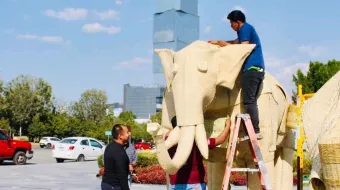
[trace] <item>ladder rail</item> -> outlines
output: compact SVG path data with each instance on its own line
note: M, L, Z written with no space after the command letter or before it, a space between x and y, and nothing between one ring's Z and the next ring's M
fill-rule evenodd
M237 119L235 123L237 123L236 124L233 131L232 143L231 148L227 155L227 162L226 169L224 174L224 178L223 182L222 187L223 190L227 190L229 186L229 182L231 174L232 167L233 161L234 156L236 148L237 140L238 135L240 126L241 120Z
M264 162L259 143L257 140L249 114L237 114L235 124L231 141L232 142L231 147L227 155L226 160L227 158L227 163L223 179L222 190L228 190L230 177L232 171L254 172L258 172L261 183L262 188L266 190L271 190L270 177ZM249 140L249 144L256 168L232 168L233 161L236 149L236 146L239 132L242 119L244 123L246 131L247 131ZM246 138L240 138L246 140Z
M259 176L261 180L261 184L263 184L266 186L264 187L270 188L270 180L268 172L264 162L260 147L258 142L250 119L248 119L244 121L249 135L250 137L250 143L252 147L252 152L255 164L256 162L258 166L260 171ZM250 131L250 135L249 133Z

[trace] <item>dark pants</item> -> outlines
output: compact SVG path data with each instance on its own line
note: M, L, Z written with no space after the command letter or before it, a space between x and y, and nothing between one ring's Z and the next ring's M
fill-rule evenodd
M102 182L101 185L101 189L104 190L121 190L121 188L117 186L113 186L109 184L105 183Z
M259 133L260 132L259 123L258 108L257 101L257 97L259 90L259 88L264 78L264 72L259 72L255 70L249 70L242 73L242 85L241 83L242 91L242 99L247 113L250 115L252 123L253 124L255 133Z

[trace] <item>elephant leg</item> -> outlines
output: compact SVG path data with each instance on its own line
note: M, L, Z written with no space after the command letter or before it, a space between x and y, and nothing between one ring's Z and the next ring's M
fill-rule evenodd
M226 163L224 162L208 162L208 183L208 189L211 190L221 190L222 185L223 181L224 174L226 166ZM230 186L229 184L229 188L230 190Z
M294 134L292 130L287 130L286 136L284 140L284 147L281 147L277 149L277 157L276 159L277 161L275 165L276 171L276 176L277 190L293 189L293 169L294 149Z

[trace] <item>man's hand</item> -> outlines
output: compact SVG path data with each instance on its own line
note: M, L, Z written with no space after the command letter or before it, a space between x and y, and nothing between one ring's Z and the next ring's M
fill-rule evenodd
M232 44L225 41L218 41L217 44L218 45L221 47L228 46L226 45L230 45Z
M129 164L129 171L132 173L134 169L133 168L132 164Z
M218 45L218 41L214 40L210 40L207 42L214 45Z

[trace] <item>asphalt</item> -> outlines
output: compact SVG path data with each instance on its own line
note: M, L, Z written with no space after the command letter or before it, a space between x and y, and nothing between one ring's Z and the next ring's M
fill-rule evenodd
M29 160L27 165L19 166L13 165L12 163L8 162L0 166L1 175L0 176L0 190L15 190L13 189L21 190L100 190L100 185L101 179L95 176L98 171L98 167L96 161L76 162L71 161L63 163L56 163L55 159L51 156L51 149L41 149L40 147L34 146L34 155L33 159ZM133 184L131 190L157 190L166 189L166 185L155 185ZM244 190L247 188L243 186L233 186L231 190Z

